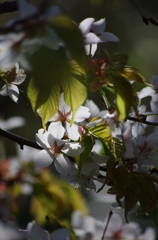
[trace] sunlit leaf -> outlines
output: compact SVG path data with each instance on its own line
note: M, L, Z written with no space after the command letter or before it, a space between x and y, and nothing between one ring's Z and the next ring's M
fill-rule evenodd
M59 107L60 100L61 94L60 89L61 83L65 77L69 74L69 70L68 67L69 65L67 59L63 50L58 51L52 51L45 48L41 48L33 57L33 76L29 83L28 90L28 96L31 102L34 111L35 111L39 108L41 115L44 129L45 125L49 119L54 116Z
M68 78L64 78L61 84L62 88L64 92L64 99L67 105L71 107L71 111L73 112L73 116L71 121L71 125L72 124L74 120L75 114L78 108L83 104L86 99L87 95L87 90L85 86L79 81L74 77L70 75L69 74Z
M134 174L135 173L130 173L129 178L130 176L129 181L129 188L128 186L127 191L125 197L125 217L127 222L128 222L127 217L128 212L134 208L138 201L139 200L140 188L137 182L137 180Z
M124 67L123 71L125 76L130 80L144 84L145 84L145 80L144 78L138 70L132 67L128 66Z
M78 63L82 64L86 57L85 48L84 50L83 36L81 33L81 32L77 26L69 17L65 16L56 16L58 17L54 17L52 23L54 29L61 39L62 39L71 55Z
M120 138L114 137L113 136L114 144L114 150L117 157L117 159L121 164L122 162L122 156L123 158L125 151L126 153L126 148L124 143Z
M128 80L119 74L114 71L110 71L109 73L114 84L115 91L115 95L116 109L118 121L121 121L125 119L129 112L131 107L133 107L136 113L138 102L138 98L131 85Z

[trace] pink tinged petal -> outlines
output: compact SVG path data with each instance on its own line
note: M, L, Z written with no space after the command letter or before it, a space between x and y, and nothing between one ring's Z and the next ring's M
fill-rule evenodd
M157 89L158 87L158 76L157 75L153 75L155 76L152 76L152 83L151 81L152 85L154 85Z
M149 87L147 87L143 88L138 94L138 97L141 99L147 97L148 96L152 96L153 93L154 95L155 90L153 88Z
M100 37L100 42L109 42L107 41L114 42L119 42L120 41L119 38L118 38L113 34L109 32L103 32L101 36Z
M72 124L72 126L70 126L70 123L66 122L66 127L65 125L66 131L66 133L69 139L70 138L72 140L77 141L81 136L79 129L79 128L76 124Z
M9 95L8 94L8 86L5 84L0 90L0 95L5 96Z
M33 160L35 164L35 167L38 168L43 168L47 167L51 165L54 159L53 154L52 157L50 152L45 150L40 150L42 151L39 151L38 155L37 153Z
M54 164L54 165L56 169L60 174L65 176L66 175L69 173L70 166L70 162L68 157L64 156L61 154L55 159Z
M50 146L48 142L48 132L46 132L48 131L44 132L44 129L40 129L36 135L36 140L37 144L41 146L41 147L46 149L49 148L50 148Z
M37 11L35 7L27 2L26 0L18 0L19 18L20 17L22 19L26 18L32 15L37 13Z
M52 232L50 236L50 240L65 240L68 239L66 240L70 239L70 232L67 230L69 229L63 228L59 229L58 229Z
M100 19L100 20L93 23L92 26L92 31L97 34L102 34L104 32L106 25L106 19L104 18L105 19Z
M84 41L85 45L90 44L96 44L100 42L100 38L95 34L90 32L91 33L89 33L85 36Z
M64 147L62 148L62 152L69 156L73 157L78 156L86 149L78 143L66 143Z
M28 237L34 240L40 240L38 239L47 240L48 238L48 232L44 231L44 229L43 229L38 225L37 224L34 220L33 222L28 224L27 227L27 231Z
M90 112L89 108L82 106L80 106L77 111L75 115L74 121L77 122L81 122L90 117Z
M17 86L12 84L9 86L8 87L8 94L11 99L15 102L17 102L19 97L19 90Z
M60 121L56 121L58 122L53 122L49 125L48 130L48 132L54 136L55 138L59 138L60 139L64 136L65 130Z
M79 28L84 36L85 35L91 30L91 28L94 21L94 18L88 18L84 20L79 24Z

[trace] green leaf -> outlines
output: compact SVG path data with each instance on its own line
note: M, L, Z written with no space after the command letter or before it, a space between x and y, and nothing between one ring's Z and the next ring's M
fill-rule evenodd
M113 187L108 190L108 193L112 194L116 194L116 199L119 205L121 206L121 202L120 199L126 195L127 189L129 186L129 173L127 169L123 166L120 166L114 170L113 173L113 182L114 182L112 186Z
M117 159L121 164L122 162L122 160L121 160L124 155L124 154L126 151L126 147L124 143L120 138L114 137L113 136L114 143L114 147L115 153L117 157Z
M34 113L38 108L40 111L41 115L44 129L47 122L55 114L59 107L60 100L61 94L60 89L60 85L68 70L67 71L68 62L66 58L65 54L63 50L58 51L52 51L43 47L33 55L33 74L34 74L29 83L28 88L28 96L31 102Z
M131 107L133 107L136 113L137 109L138 101L138 98L131 85L128 80L114 71L110 71L110 73L112 80L114 84L115 91L115 95L116 109L118 121L121 121L125 119L129 112Z
M78 108L83 104L86 99L87 95L87 90L85 86L79 81L75 78L76 77L71 76L71 72L70 75L66 78L64 78L61 84L62 88L64 92L64 99L66 104L71 107L71 111L73 112L73 116L71 121L71 125L72 124L74 120L75 114Z
M140 189L139 184L138 186L137 180L134 173L130 173L129 178L130 176L129 181L129 188L128 186L127 191L125 197L125 217L127 222L128 222L127 217L128 212L132 210L135 206L139 199Z
M146 211L148 214L156 205L157 199L157 195L155 186L153 182L148 178L144 176L138 175L137 177L137 181L139 185L140 189L140 193L139 200L143 214L145 215Z
M93 146L93 139L90 135L86 135L83 140L82 143L82 144L85 148L85 150L80 154L79 167L79 174L80 172L85 161L86 161L90 154Z
M73 58L81 65L86 58L86 55L84 47L84 41L83 36L81 33L81 32L77 26L69 17L65 16L56 16L58 17L54 17L52 23L54 29L61 39L62 39L66 46L72 57Z

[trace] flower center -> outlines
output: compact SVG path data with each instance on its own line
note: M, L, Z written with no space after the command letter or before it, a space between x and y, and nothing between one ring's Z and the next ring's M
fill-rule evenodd
M121 238L121 230L118 230L114 232L112 236L115 240L120 240Z
M62 111L58 110L57 112L57 116L55 121L60 121L61 123L65 123L67 120L69 123L69 120L70 122L69 117L71 113L71 111L67 112L66 113L64 107Z
M63 146L64 145L58 146L56 142L55 142L53 147L52 147L49 149L50 151L54 156L56 158L60 155L62 151L61 150Z

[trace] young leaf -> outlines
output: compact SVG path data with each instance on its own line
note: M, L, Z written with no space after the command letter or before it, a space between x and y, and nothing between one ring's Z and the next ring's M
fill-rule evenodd
M135 173L130 173L129 178L129 188L128 186L127 191L125 197L125 217L127 222L128 222L127 217L128 212L133 209L136 204L138 201L139 200L140 188L137 182L137 180L134 174Z
M126 148L124 143L120 138L114 137L113 136L114 143L114 147L115 153L117 157L117 159L122 165L122 158L125 152L126 152Z
M145 80L144 78L138 70L134 68L129 66L125 66L123 70L123 75L130 80L144 84L145 84Z
M61 39L62 39L71 55L80 65L82 64L86 57L85 49L84 48L83 36L82 36L81 32L77 26L69 17L65 16L56 16L58 17L54 17L52 23L54 29Z

